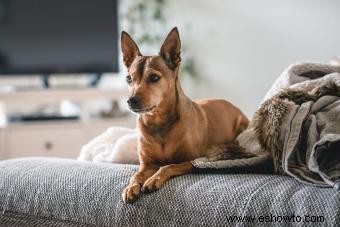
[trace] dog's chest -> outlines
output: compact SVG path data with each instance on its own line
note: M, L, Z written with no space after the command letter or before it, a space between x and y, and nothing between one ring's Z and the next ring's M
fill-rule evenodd
M185 135L180 134L168 135L165 137L159 136L161 135L156 136L152 136L151 140L149 142L146 146L147 146L146 152L148 152L148 156L152 158L154 162L157 162L163 164L178 163L194 159L192 155L190 143L189 145L187 141L186 142Z
M154 145L154 146L159 148L154 150L160 151L154 153L154 159L159 162L164 164L179 163L185 161L190 160L190 152L188 152L186 148L186 144L184 144L178 141L177 143L173 141L167 141L167 142L160 144Z
M140 124L139 128L143 138L145 138L140 141L142 145L141 152L144 152L146 156L154 162L161 164L181 163L180 162L192 160L199 157L199 154L202 148L203 140L199 139L201 132L190 130L191 128L179 121L178 121L170 125L162 125L162 127L153 127L149 125L147 126Z

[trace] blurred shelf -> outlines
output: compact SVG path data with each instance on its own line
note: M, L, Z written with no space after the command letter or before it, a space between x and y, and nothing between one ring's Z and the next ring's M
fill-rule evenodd
M91 127L95 128L98 127L102 127L117 126L135 128L136 119L134 115L130 115L123 117L109 118L91 119L87 121L77 120L69 120L47 121L22 122L9 122L5 129L9 131L14 130L30 130L50 128L56 129L75 128L79 129L83 129Z
M6 102L14 102L18 101L23 102L42 102L46 101L48 102L55 101L59 101L65 99L70 99L74 101L81 101L88 100L94 98L106 98L115 99L125 97L127 96L127 90L123 89L119 90L108 90L92 88L81 89L48 89L30 90L26 91L24 90L20 90L12 92L0 93L0 100Z

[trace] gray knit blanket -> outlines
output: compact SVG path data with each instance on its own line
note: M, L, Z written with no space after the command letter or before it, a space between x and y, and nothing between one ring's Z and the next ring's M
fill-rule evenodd
M331 65L311 63L299 63L291 66L281 74L266 95L258 109L254 114L248 128L237 137L237 142L227 150L220 153L197 159L192 162L195 167L200 168L228 169L235 167L242 168L256 165L266 162L272 162L275 173L289 175L304 183L326 187L330 186L339 189L340 183L340 67ZM228 152L244 152L244 158L231 159Z

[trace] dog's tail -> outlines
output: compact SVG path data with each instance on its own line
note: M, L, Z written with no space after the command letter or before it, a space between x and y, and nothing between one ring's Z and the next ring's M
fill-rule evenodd
M208 150L207 153L206 157L207 157L209 161L226 160L230 160L248 158L255 157L256 155L252 153L248 152L241 146L239 144L236 140L232 143L224 144L211 146Z

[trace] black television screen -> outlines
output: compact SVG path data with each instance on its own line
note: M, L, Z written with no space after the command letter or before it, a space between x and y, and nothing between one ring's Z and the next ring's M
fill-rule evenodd
M118 59L117 0L111 0L0 0L0 74L38 74L67 73L91 73L114 72L118 72Z

